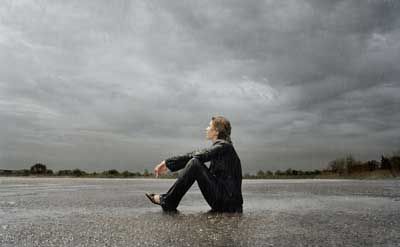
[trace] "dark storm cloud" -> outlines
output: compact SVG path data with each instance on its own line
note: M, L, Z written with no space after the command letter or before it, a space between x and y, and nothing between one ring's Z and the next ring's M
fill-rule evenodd
M378 158L381 153L395 151L399 146L399 92L400 32L399 1L178 1L4 1L0 7L0 117L3 127L0 131L0 166L4 168L23 168L36 161L47 163L54 169L80 167L90 170L99 170L109 168L137 170L149 169L161 160L171 155L210 145L204 141L204 130L212 115L223 114L233 122L232 138L241 157L245 171L254 171L258 169L321 168L331 159L352 152L359 158Z

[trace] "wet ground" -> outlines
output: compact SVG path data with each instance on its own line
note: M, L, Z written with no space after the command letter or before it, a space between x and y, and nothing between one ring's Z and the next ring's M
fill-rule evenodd
M50 178L4 178L0 179L0 246L173 246L400 246L400 180L243 180L244 213L240 215L207 213L209 209L196 184L190 189L181 202L178 213L164 213L159 206L150 203L144 195L145 192L163 193L173 184L174 180L160 179L94 179Z

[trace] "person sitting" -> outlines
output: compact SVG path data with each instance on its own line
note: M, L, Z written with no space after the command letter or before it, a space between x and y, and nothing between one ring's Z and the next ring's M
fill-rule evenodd
M229 120L221 116L214 116L211 120L206 130L207 139L212 141L212 146L198 151L193 151L182 155L174 156L164 160L153 169L157 178L169 170L173 172L183 169L175 182L169 190L164 194L146 193L146 196L154 203L161 206L164 211L175 211L183 197L196 180L201 192L213 212L235 212L242 213L243 209L242 186L242 171L240 158L236 152L230 137L231 131L231 125ZM204 163L210 161L209 169Z

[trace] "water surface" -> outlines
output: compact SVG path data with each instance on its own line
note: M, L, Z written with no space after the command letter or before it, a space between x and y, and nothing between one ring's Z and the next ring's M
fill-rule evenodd
M400 180L244 180L242 189L244 202L242 214L210 214L209 208L196 184L190 189L181 202L178 213L164 213L159 206L150 203L143 193L150 192L163 193L174 183L174 179L101 179L73 178L0 178L0 246L400 246Z

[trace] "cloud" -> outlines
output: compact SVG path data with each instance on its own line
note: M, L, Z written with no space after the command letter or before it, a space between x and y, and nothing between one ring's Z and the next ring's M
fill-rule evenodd
M398 64L400 60L398 1L305 1L203 1L199 2L121 1L5 1L0 8L0 61L0 119L5 127L0 130L0 168L24 168L36 161L47 162L53 169L79 167L91 170L111 168L137 170L149 168L168 156L209 145L204 139L204 130L212 115L226 115L232 122L232 137L243 162L244 170L324 167L329 160L353 151L361 159L379 158L381 152L390 152L400 144L396 123L400 119L398 94L400 89Z

